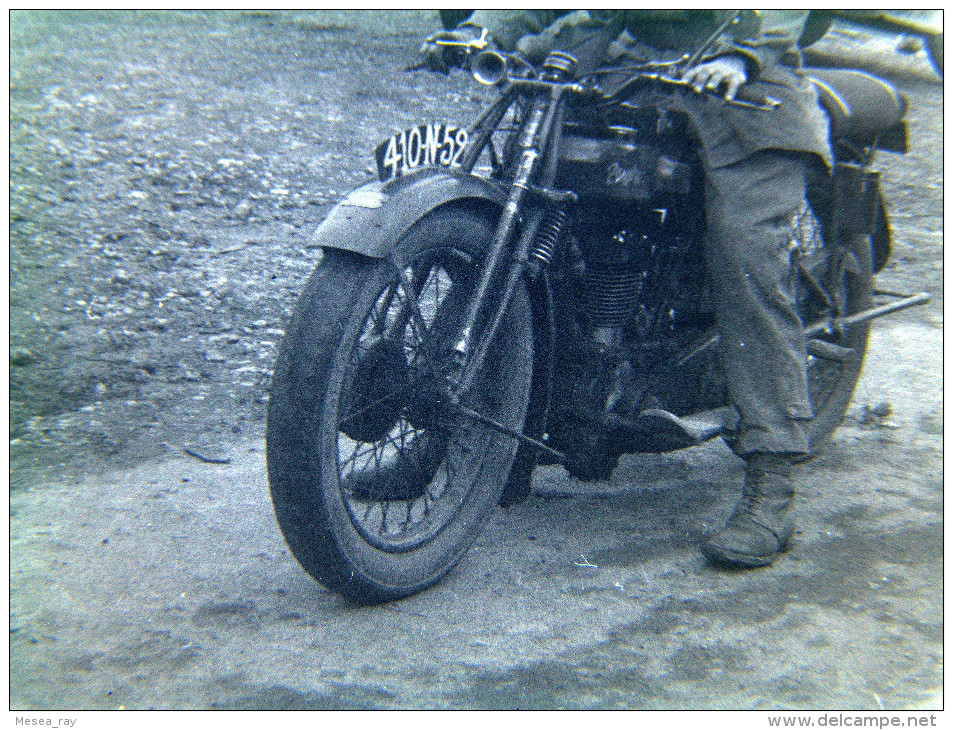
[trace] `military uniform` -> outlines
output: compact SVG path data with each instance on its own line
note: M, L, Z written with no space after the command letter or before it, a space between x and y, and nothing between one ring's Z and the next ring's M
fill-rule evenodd
M791 221L805 197L805 164L831 163L828 124L811 83L800 73L801 57L797 45L807 13L799 11L744 11L699 61L735 54L745 59L748 88L781 101L780 107L769 111L726 104L713 94L679 93L672 106L689 114L702 143L706 180L706 258L717 307L722 366L729 382L729 394L741 417L737 431L728 442L745 459L756 453L803 455L809 450L804 422L813 416L807 394L805 337L795 306L789 249ZM583 11L476 11L466 23L486 28L503 51L519 50L538 62L552 48L576 55L581 67L596 66L607 57L630 61L670 61L695 52L728 19L733 11L671 10Z
M781 101L779 109L764 111L723 105L706 95L686 96L686 109L700 130L708 162L712 167L725 167L766 148L815 153L830 163L827 123L812 85L799 72L803 60L796 44L808 14L803 11L745 11L700 60L733 54L745 58L748 79L746 87ZM634 61L669 61L694 52L731 15L732 11L665 11L661 10L591 11L494 10L475 11L465 24L485 27L503 51L521 50L535 61L542 61L549 49L563 50L579 58L581 67L597 65L606 56Z

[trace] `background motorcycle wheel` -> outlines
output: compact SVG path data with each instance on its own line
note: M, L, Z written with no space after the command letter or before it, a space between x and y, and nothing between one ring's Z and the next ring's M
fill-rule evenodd
M853 314L873 306L872 248L869 236L841 232L836 242L825 241L821 226L809 205L805 204L795 223L793 232L798 248L796 255L798 269L797 298L802 321L808 326L819 320ZM830 334L821 335L808 339L808 375L809 397L815 415L808 428L812 456L825 444L844 419L861 373L869 339L870 323L864 323Z
M442 385L450 373L454 335L477 272L475 264L493 236L493 223L472 213L454 208L437 210L420 220L400 241L390 261L373 260L353 253L329 250L301 296L277 358L266 431L269 480L278 523L296 559L308 573L325 586L358 603L370 604L412 595L436 583L459 561L497 504L517 449L517 441L452 412ZM513 429L521 429L528 407L533 357L530 303L524 287L518 288L483 370L462 404Z

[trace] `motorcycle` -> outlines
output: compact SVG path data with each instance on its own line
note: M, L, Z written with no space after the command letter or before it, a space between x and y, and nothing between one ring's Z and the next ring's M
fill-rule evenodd
M406 597L434 585L461 559L497 505L510 506L528 498L534 467L558 463L579 480L607 480L623 454L681 450L729 433L738 420L717 363L718 338L701 250L705 222L698 139L665 100L696 92L679 78L686 60L577 72L574 57L555 50L539 68L515 56L467 48L473 77L500 92L470 127L430 122L395 133L375 150L379 179L357 188L335 206L313 235L324 256L300 296L276 361L267 418L267 469L277 521L296 559L318 582L356 603L369 604ZM905 101L891 86L857 70L809 70L831 120L835 167L813 172L803 206L792 224L790 245L799 312L808 338L811 452L818 450L843 420L860 375L872 320L930 298L877 291L872 278L890 259L891 239L887 209L873 160L877 150L906 152ZM770 110L775 100L740 96L731 102Z

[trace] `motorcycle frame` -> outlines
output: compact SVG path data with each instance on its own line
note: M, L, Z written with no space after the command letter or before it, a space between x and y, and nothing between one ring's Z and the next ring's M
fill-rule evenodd
M517 462L533 463L538 450L546 453L559 464L566 456L542 443L550 402L553 376L554 306L546 269L532 266L529 255L546 210L577 199L574 192L553 189L559 160L555 151L560 143L567 98L588 95L600 100L600 90L563 78L516 78L509 75L502 80L501 96L484 110L470 128L474 140L457 170L423 169L386 183L374 182L361 186L336 206L315 232L311 242L322 248L337 248L389 261L400 271L403 267L395 248L402 235L424 215L450 203L495 211L500 216L493 237L482 260L474 292L468 302L453 351L457 366L446 394L450 405L460 410L460 400L483 365L517 285L527 281L533 313L534 369L529 414L522 434L470 412L462 413L521 441ZM527 102L517 134L519 158L511 181L502 182L503 165L491 140L507 112L520 100ZM929 301L929 294L922 293L839 320L805 323L808 336L866 321ZM720 342L718 334L706 331L676 359L659 366L677 368ZM889 254L889 241L876 241L885 228L882 196L875 190L880 209L873 212L876 230L871 231L881 266ZM850 166L852 177L876 185L869 175L874 150L870 150ZM527 485L520 484L520 469L514 466L503 502L516 502ZM495 176L488 179L474 174L474 167L485 151L489 154ZM645 81L685 85L678 80L646 73ZM359 241L352 237L355 227L369 234ZM841 180L839 163L834 170L835 181ZM862 196L866 207L871 199L869 191ZM750 107L752 101L735 102Z

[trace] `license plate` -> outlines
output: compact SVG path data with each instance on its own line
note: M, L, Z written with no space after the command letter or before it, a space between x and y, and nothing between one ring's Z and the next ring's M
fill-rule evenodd
M383 183L400 177L422 167L459 167L469 141L467 129L438 123L428 123L402 131L390 137L377 147L375 153L379 178Z

